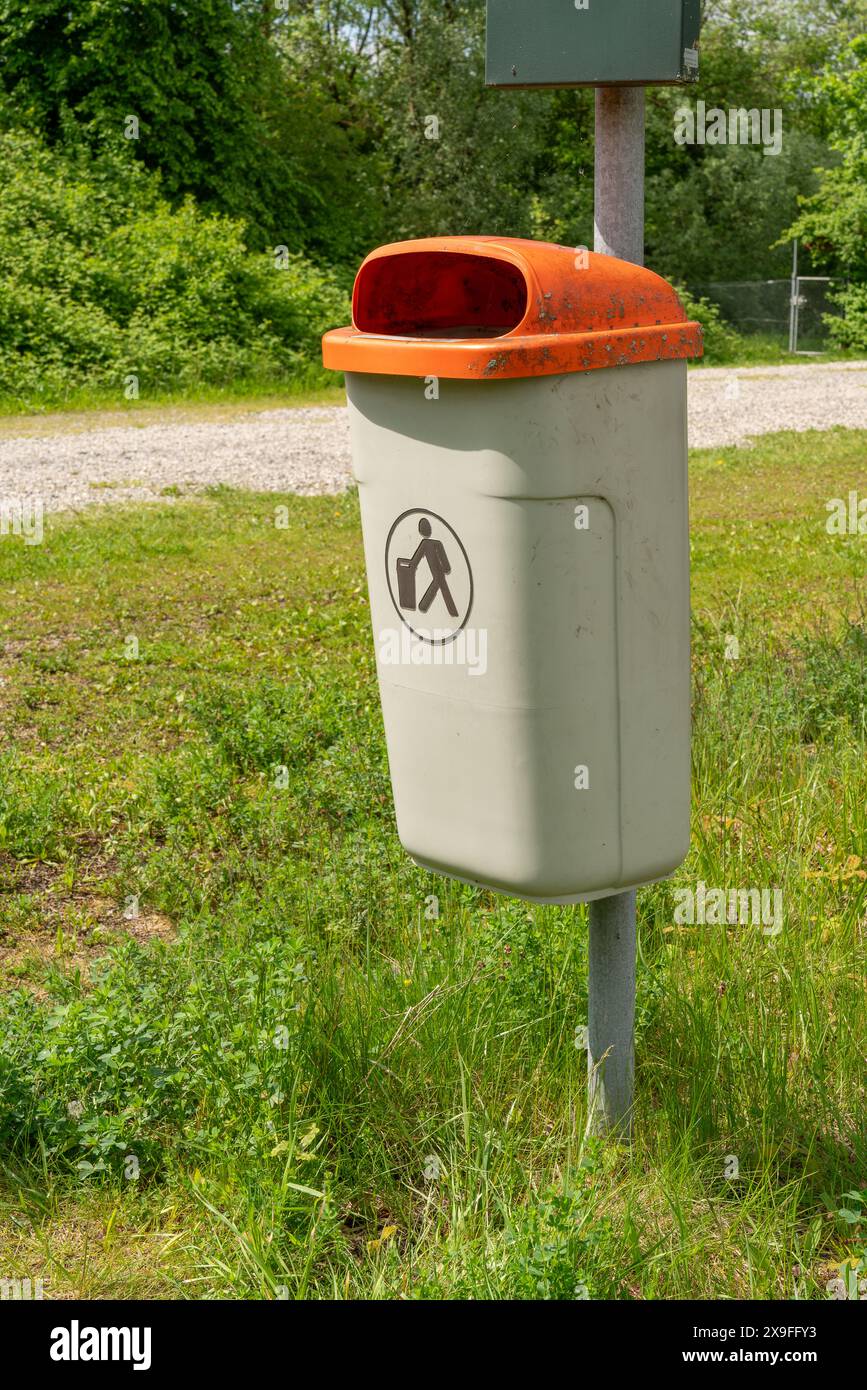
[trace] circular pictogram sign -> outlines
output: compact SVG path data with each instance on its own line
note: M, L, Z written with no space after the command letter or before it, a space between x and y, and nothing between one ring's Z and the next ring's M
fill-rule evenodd
M433 645L443 645L454 640L467 623L473 602L473 577L467 552L456 531L439 514L418 507L402 513L391 526L385 546L385 566L389 593L396 611L404 625L418 638Z

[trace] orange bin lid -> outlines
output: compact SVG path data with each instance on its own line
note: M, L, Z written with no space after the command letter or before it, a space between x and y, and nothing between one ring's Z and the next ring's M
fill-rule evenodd
M531 240L489 237L442 237L397 243L379 248L365 259L356 278L353 296L353 325L326 333L323 339L323 365L339 371L453 379L498 380L575 372L652 361L699 357L702 353L702 328L688 319L674 289L661 277L642 267L601 254Z

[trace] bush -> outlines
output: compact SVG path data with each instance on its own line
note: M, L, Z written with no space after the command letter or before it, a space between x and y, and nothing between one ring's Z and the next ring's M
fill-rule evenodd
M507 1257L499 1270L504 1296L514 1300L531 1301L568 1301L615 1297L620 1293L615 1275L617 1247L609 1218L596 1214L592 1189L582 1186L571 1190L548 1189L526 1207L518 1208L512 1219L506 1242Z
M822 315L828 331L829 340L835 348L860 352L867 351L867 284L854 283L829 293L829 301L838 306L841 312Z
M127 377L136 376L141 393L185 385L228 385L241 377L283 383L318 370L321 332L349 318L348 298L337 276L290 252L253 254L246 249L244 223L223 216L203 214L190 199L173 209L162 196L158 179L122 156L110 153L94 156L82 148L50 152L35 136L14 131L0 136L0 394L28 401L91 386L124 389Z
M829 71L815 81L812 98L822 103L829 129L833 166L816 171L821 175L821 184L814 195L801 201L801 214L781 238L800 237L816 266L847 282L829 297L842 311L842 317L826 314L825 321L833 346L858 351L867 351L867 146L867 35L860 35L848 45Z
M694 296L682 286L677 286L677 292L688 318L698 321L702 325L704 340L704 357L714 362L726 362L743 354L744 342L742 337L722 316L719 307L707 298Z

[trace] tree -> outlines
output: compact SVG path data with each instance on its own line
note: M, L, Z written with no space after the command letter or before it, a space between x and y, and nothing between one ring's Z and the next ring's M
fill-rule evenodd
M867 37L861 36L850 43L835 68L816 82L815 93L823 104L830 133L830 144L840 159L836 167L821 169L821 184L816 194L802 201L802 211L785 235L801 237L817 264L847 281L831 298L843 310L843 317L829 316L827 320L834 341L841 346L867 350Z
M0 0L0 89L4 93L5 125L24 123L58 144L72 123L96 146L126 149L150 169L159 170L166 194L175 201L191 193L203 206L246 218L256 244L284 243L294 248L328 244L334 260L353 254L356 248L335 235L333 208L341 206L342 174L352 154L327 101L292 78L273 43L274 6L228 0L140 0L134 5L105 0ZM324 220L332 235L321 233Z
M402 0L387 7L394 26L393 40L383 50L378 71L378 91L383 112L390 169L384 194L387 223L393 237L454 233L530 234L530 214L536 162L548 99L546 95L494 91L484 87L484 12L478 5L458 3L443 5L430 0Z
M646 244L648 264L667 276L694 285L723 280L757 280L788 275L791 255L779 236L795 214L799 199L816 189L815 165L827 157L823 113L812 96L812 83L838 47L841 25L854 22L863 0L712 0L705 5L701 47L701 79L696 90L653 88L648 91ZM768 156L757 146L676 144L674 138L675 111L683 105L694 105L700 98L708 109L777 109L782 113L783 139L780 156Z

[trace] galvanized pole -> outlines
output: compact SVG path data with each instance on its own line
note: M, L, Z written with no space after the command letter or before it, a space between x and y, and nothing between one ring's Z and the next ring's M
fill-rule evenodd
M798 327L798 302L799 294L798 271L798 240L796 237L793 241L793 262L790 295L789 338L789 352L793 354L797 351Z
M595 145L595 207L594 250L641 265L644 261L644 151L645 95L643 87L601 87L596 89Z
M601 1135L612 1133L624 1138L630 1138L634 1074L634 1033L636 954L636 892L631 891L598 899L589 905L589 968L588 1045L589 1129Z
M628 1139L631 1135L633 1098L636 937L636 893L631 891L599 899L589 905L588 1051L589 1128L597 1134L612 1134ZM602 87L596 89L594 250L642 265L644 260L644 152L645 98L644 87Z

